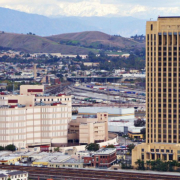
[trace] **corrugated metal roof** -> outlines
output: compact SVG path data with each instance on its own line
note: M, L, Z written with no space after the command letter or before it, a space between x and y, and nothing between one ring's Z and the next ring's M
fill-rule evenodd
M78 112L81 113L92 113L105 112L109 114L130 114L134 113L134 108L126 108L110 107L80 107L79 109L78 107Z

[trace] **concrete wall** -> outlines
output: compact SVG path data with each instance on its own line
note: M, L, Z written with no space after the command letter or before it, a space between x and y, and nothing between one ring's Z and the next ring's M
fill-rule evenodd
M28 106L34 106L34 97L36 96L32 95L27 96L25 95L0 95L0 105L16 105L18 103L19 104L20 104ZM17 103L14 103L11 102L11 100L17 100Z
M80 146L76 146L66 147L62 147L61 146L60 151L64 153L66 150L76 148L78 152L79 151L85 151L85 149L86 145L82 145ZM98 143L100 146L101 147L112 144L116 144L118 141L118 136L115 137L115 138L108 141L102 142L103 143Z
M23 95L38 94L44 94L44 85L21 85L20 88L20 94ZM42 92L28 92L28 89L35 89L33 90L39 89L37 90L42 89Z

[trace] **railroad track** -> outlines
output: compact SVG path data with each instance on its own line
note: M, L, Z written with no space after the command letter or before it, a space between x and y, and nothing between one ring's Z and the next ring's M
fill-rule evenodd
M174 175L158 174L158 171L156 175L151 173L127 172L128 171L123 172L115 171L95 169L96 170L88 169L80 169L60 168L44 168L28 166L18 166L4 165L0 165L0 169L13 170L18 170L25 171L29 172L29 178L33 179L37 179L38 176L41 180L43 180L49 178L51 178L59 180L63 179L70 180L122 180L153 180L151 179L160 180L176 180L180 179L180 175L178 176Z
M45 93L50 93L54 94L65 91L68 87L70 84L69 82L65 83L61 83L60 85L54 85L47 88L46 87Z
M82 92L86 91L94 93L103 94L111 96L119 96L119 93L111 93L111 90L110 92L106 91L98 91L95 89L87 89L80 87L71 87L70 87L72 91L73 89L73 88L78 91L79 90L80 91L84 91ZM126 94L121 94L121 97L125 98L129 98L130 97ZM134 97L131 98L141 99L144 99L145 101L146 98L142 96L143 97L139 97L138 96ZM131 95L133 95L132 93Z

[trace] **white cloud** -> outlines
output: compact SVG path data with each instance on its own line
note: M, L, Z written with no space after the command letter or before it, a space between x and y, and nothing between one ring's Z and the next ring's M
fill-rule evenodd
M149 1L141 0L125 0L127 1L121 0L0 0L0 6L30 13L34 13L43 15L48 16L57 16L61 15L66 16L132 16L140 18L148 18L152 17L154 18L160 15L178 15L180 8L180 3L178 0L174 0L173 3L168 0L153 0Z
M103 16L110 15L110 14L114 15L118 13L118 9L115 5L111 4L101 4L101 0L91 0L91 2L86 0L82 1L75 1L77 0L71 1L65 1L53 0L49 1L45 0L36 0L23 2L22 0L18 0L14 3L15 2L9 0L6 2L4 0L0 2L0 6L8 8L26 12L31 13L35 13L48 16L64 15L67 16Z

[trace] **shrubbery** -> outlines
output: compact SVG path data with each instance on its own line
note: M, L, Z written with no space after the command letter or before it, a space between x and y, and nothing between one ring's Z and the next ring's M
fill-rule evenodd
M0 151L6 150L9 151L16 151L16 146L12 144L8 144L10 145L4 146L6 147L0 146Z

